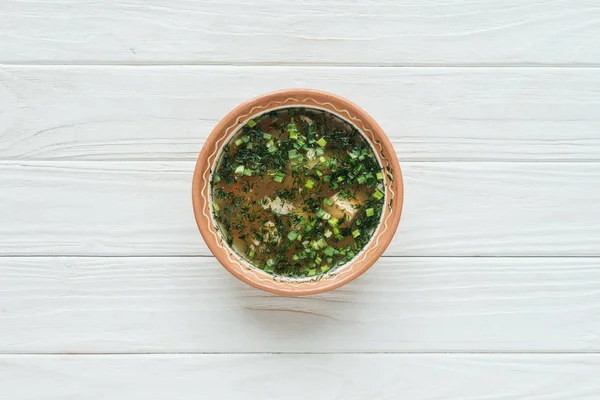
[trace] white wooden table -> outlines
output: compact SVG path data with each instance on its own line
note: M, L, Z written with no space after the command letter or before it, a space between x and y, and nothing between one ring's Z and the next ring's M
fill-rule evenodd
M600 3L596 0L399 0L343 1L45 0L0 0L0 399L112 400L205 399L397 399L418 400L533 399L598 400L600 393ZM355 101L377 119L394 142L405 176L405 210L397 235L384 257L362 278L334 292L306 298L278 298L248 287L231 277L210 254L195 227L189 194L194 161L207 135L222 116L241 101L261 93L288 87L310 87L334 92Z

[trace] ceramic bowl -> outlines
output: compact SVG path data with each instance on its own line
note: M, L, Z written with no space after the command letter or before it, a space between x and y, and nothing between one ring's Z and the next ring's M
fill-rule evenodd
M193 176L192 193L193 206L196 222L205 241L212 253L229 272L244 282L257 288L280 295L306 295L319 293L334 289L351 281L362 274L373 265L382 254L391 241L399 223L403 204L403 184L400 166L391 143L382 129L364 110L346 99L330 93L308 89L290 89L270 93L248 100L229 112L216 126L206 141L199 155ZM215 166L222 148L236 132L250 120L277 109L286 108L313 108L331 113L355 126L372 146L384 170L385 190L385 204L380 223L370 241L356 257L346 264L337 268L326 274L310 278L290 278L270 275L249 264L227 245L217 230L213 218L210 191L211 174Z

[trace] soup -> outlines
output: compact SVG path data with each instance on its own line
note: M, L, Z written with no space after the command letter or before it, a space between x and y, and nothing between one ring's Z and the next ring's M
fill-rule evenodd
M289 277L313 277L330 272L353 259L368 243L379 223L385 200L382 169L370 145L354 126L333 114L315 109L288 108L265 114L246 123L224 146L211 177L212 210L217 229L230 247L253 266L273 275Z

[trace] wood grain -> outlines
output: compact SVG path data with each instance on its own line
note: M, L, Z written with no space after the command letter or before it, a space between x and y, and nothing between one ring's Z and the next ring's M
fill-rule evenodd
M212 257L2 257L0 263L0 353L72 353L267 352L521 352L600 352L600 258L481 258L465 257L403 258L385 257L356 281L329 293L302 298L277 297L254 289L236 280Z
M405 185L405 202L400 228L385 255L424 256L600 256L600 192L596 189L600 178L600 165L596 163L469 163L451 162L415 163L402 163ZM190 197L193 162L87 161L39 161L17 162L7 161L0 164L0 255L143 255L148 256L209 255L195 224Z
M299 2L286 2L282 0L239 1L131 0L115 2L95 1L75 1L47 2L19 0L4 0L0 6L0 63L116 63L137 64L150 63L281 64L382 65L449 64L552 64L571 65L599 63L600 9L596 0L565 0L543 1L493 0L482 2L459 0L438 0L423 2L412 0L395 1L381 0L362 2L308 0Z
M596 400L600 395L600 357L575 355L290 355L268 354L264 355L82 356L60 356L0 357L0 374L5 378L0 390L1 397L14 400L57 400L85 398L91 400L170 399L303 399L309 398L358 400L369 399L453 400L522 399L551 400Z
M400 161L512 161L535 160L568 161L600 161L600 69L427 68L195 67L2 67L0 71L0 159L121 160L195 160L206 137L222 117L239 103L264 92L289 87L310 87L330 91L346 97L362 106L382 125L395 147Z

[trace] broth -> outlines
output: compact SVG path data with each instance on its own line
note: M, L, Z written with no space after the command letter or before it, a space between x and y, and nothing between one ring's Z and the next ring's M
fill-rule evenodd
M334 115L320 110L299 108L288 108L265 114L250 121L235 134L223 148L211 179L213 213L217 228L226 242L242 257L255 267L274 275L293 277L313 277L329 272L353 259L369 241L379 223L384 203L383 172L370 145L354 126Z

